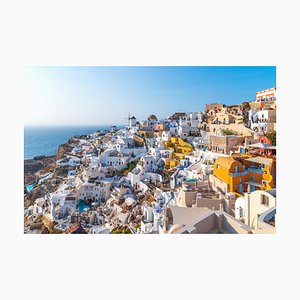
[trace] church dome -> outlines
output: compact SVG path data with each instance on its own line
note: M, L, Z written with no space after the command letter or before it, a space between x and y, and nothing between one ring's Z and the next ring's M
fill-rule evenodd
M157 121L157 117L155 115L151 114L148 118L148 120L153 120Z

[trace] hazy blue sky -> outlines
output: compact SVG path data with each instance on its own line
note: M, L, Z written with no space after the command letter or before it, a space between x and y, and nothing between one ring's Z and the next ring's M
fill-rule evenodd
M276 86L276 67L270 67L31 67L25 69L26 106L24 120L26 125L100 125L125 124L129 112L139 120L143 120L153 113L159 118L163 118L176 112L202 111L207 103L215 102L228 104L238 104L244 101L250 101L254 99L257 91Z

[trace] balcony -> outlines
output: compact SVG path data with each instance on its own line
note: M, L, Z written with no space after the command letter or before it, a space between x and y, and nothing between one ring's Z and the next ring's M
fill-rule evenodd
M257 121L257 123L267 123L270 121L266 118L259 118Z
M235 177L246 176L248 173L248 171L244 171L244 172L233 173L229 173L230 178L231 177Z
M233 173L229 173L229 176L232 177L237 177L244 176L251 172L259 173L260 174L264 174L264 171L263 170L259 168L249 167L250 168L246 168L243 172Z
M264 171L258 168L257 168L249 167L251 168L247 168L246 171L251 172L255 172L260 174L264 174Z

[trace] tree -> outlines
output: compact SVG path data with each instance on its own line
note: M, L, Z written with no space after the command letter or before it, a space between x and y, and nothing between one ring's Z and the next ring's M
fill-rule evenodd
M270 140L272 145L275 146L276 146L276 131L273 131L271 132L267 134L266 133L266 137Z
M247 110L250 109L250 105L249 102L243 102L242 104L242 108L243 110Z
M138 162L134 162L130 163L130 164L128 168L129 173L130 172L136 167L137 163Z

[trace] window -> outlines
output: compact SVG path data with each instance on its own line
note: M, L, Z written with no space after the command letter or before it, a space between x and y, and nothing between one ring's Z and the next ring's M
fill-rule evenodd
M241 219L244 215L243 208L241 207L239 207L239 216Z
M264 205L269 206L269 198L265 195L261 195L261 204Z
M218 163L217 165L217 169L219 170L220 169L220 165Z

